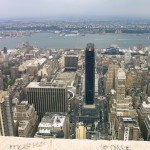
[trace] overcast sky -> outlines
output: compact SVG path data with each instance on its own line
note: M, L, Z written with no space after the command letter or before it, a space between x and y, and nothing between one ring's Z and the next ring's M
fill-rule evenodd
M80 17L89 16L118 17L124 16L127 17L139 17L150 18L150 0L0 0L0 18L12 18L17 17L21 18L26 17L48 17L48 16L52 17L52 16L56 17L75 16Z

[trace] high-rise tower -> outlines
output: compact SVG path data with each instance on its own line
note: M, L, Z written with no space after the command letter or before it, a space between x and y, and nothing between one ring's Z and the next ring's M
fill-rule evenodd
M85 55L85 104L93 104L94 102L94 96L95 92L94 94L95 88L95 59L94 44L92 43L88 43L86 48Z
M100 116L99 115L99 111L96 106L94 102L95 96L95 59L94 44L90 43L88 43L86 48L85 55L85 104L82 105L81 110L79 116L79 122L83 122L83 124L89 125L93 124L94 126L95 121L97 121L98 120Z
M0 93L0 135L7 136L13 136L14 134L14 124L12 114L12 101L10 97L10 95L8 95L2 96L2 93Z

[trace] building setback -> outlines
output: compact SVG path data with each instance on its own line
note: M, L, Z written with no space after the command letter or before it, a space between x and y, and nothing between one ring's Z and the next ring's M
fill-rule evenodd
M58 84L47 82L31 82L27 87L27 99L29 104L33 104L35 105L35 109L40 117L41 119L45 113L46 112L68 112L67 92L67 85L65 84Z
M34 134L38 124L38 119L37 112L36 112L34 107L33 105L29 105L27 101L22 101L21 103L17 103L16 107L14 111L14 116L13 116L14 118L15 126L14 130L15 128L15 135L21 137L32 137Z

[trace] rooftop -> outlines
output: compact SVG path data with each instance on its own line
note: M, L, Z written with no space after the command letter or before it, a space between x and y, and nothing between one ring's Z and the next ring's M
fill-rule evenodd
M94 109L95 109L96 105L95 107L95 104L88 105L84 104L83 107L83 108Z
M25 130L28 125L29 121L25 120L21 121L19 123L19 128L17 129L21 130Z
M28 60L26 61L22 64L19 66L19 71L23 71L26 70L28 65L34 62L34 60Z
M65 54L64 57L78 57L78 55L74 54Z
M28 86L26 87L29 88L61 88L59 87L64 88L66 87L66 84L62 83L61 84L57 84L49 82L30 82Z
M118 111L117 113L117 116L125 116L123 117L128 116L129 116L133 118L137 118L138 116L136 110L131 110L125 111L126 110L122 111Z
M150 103L143 102L142 105L144 108L149 108L150 110Z
M28 101L21 101L20 105L28 105Z
M44 58L40 58L35 60L34 61L34 62L28 64L27 66L36 66L41 65L48 59Z
M63 82L67 83L68 86L72 86L70 85L74 82L76 74L75 72L59 72L56 77L55 81L59 83ZM62 82L59 82L60 81Z
M118 71L118 79L126 79L125 71L121 68L119 68Z
M56 114L46 113L42 119L42 120L38 127L41 128L46 128L50 127L49 128L54 127L58 128L56 127L62 127L64 123L65 119L65 116L59 115L61 114Z

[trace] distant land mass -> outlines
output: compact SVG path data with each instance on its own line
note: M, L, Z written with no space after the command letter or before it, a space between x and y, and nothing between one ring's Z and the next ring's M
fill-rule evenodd
M18 19L10 20L8 19L4 20L0 20L0 31L41 31L56 31L54 30L62 31L67 30L69 31L76 30L81 33L107 33L120 33L137 34L150 33L150 20L142 19L117 19L102 20L98 19L97 20L93 18L92 20L90 19L84 19L80 18L76 19L62 18L36 18L27 18L25 19Z
M44 48L83 48L89 42L93 42L99 48L104 48L109 46L112 44L116 44L121 47L128 48L133 46L137 44L141 44L144 46L149 46L150 40L150 22L148 19L130 18L113 18L109 19L99 18L78 18L73 17L72 19L68 18L48 18L15 18L14 20L10 19L6 19L0 20L0 48L6 47L10 48L14 48L23 42L29 41L33 46Z

